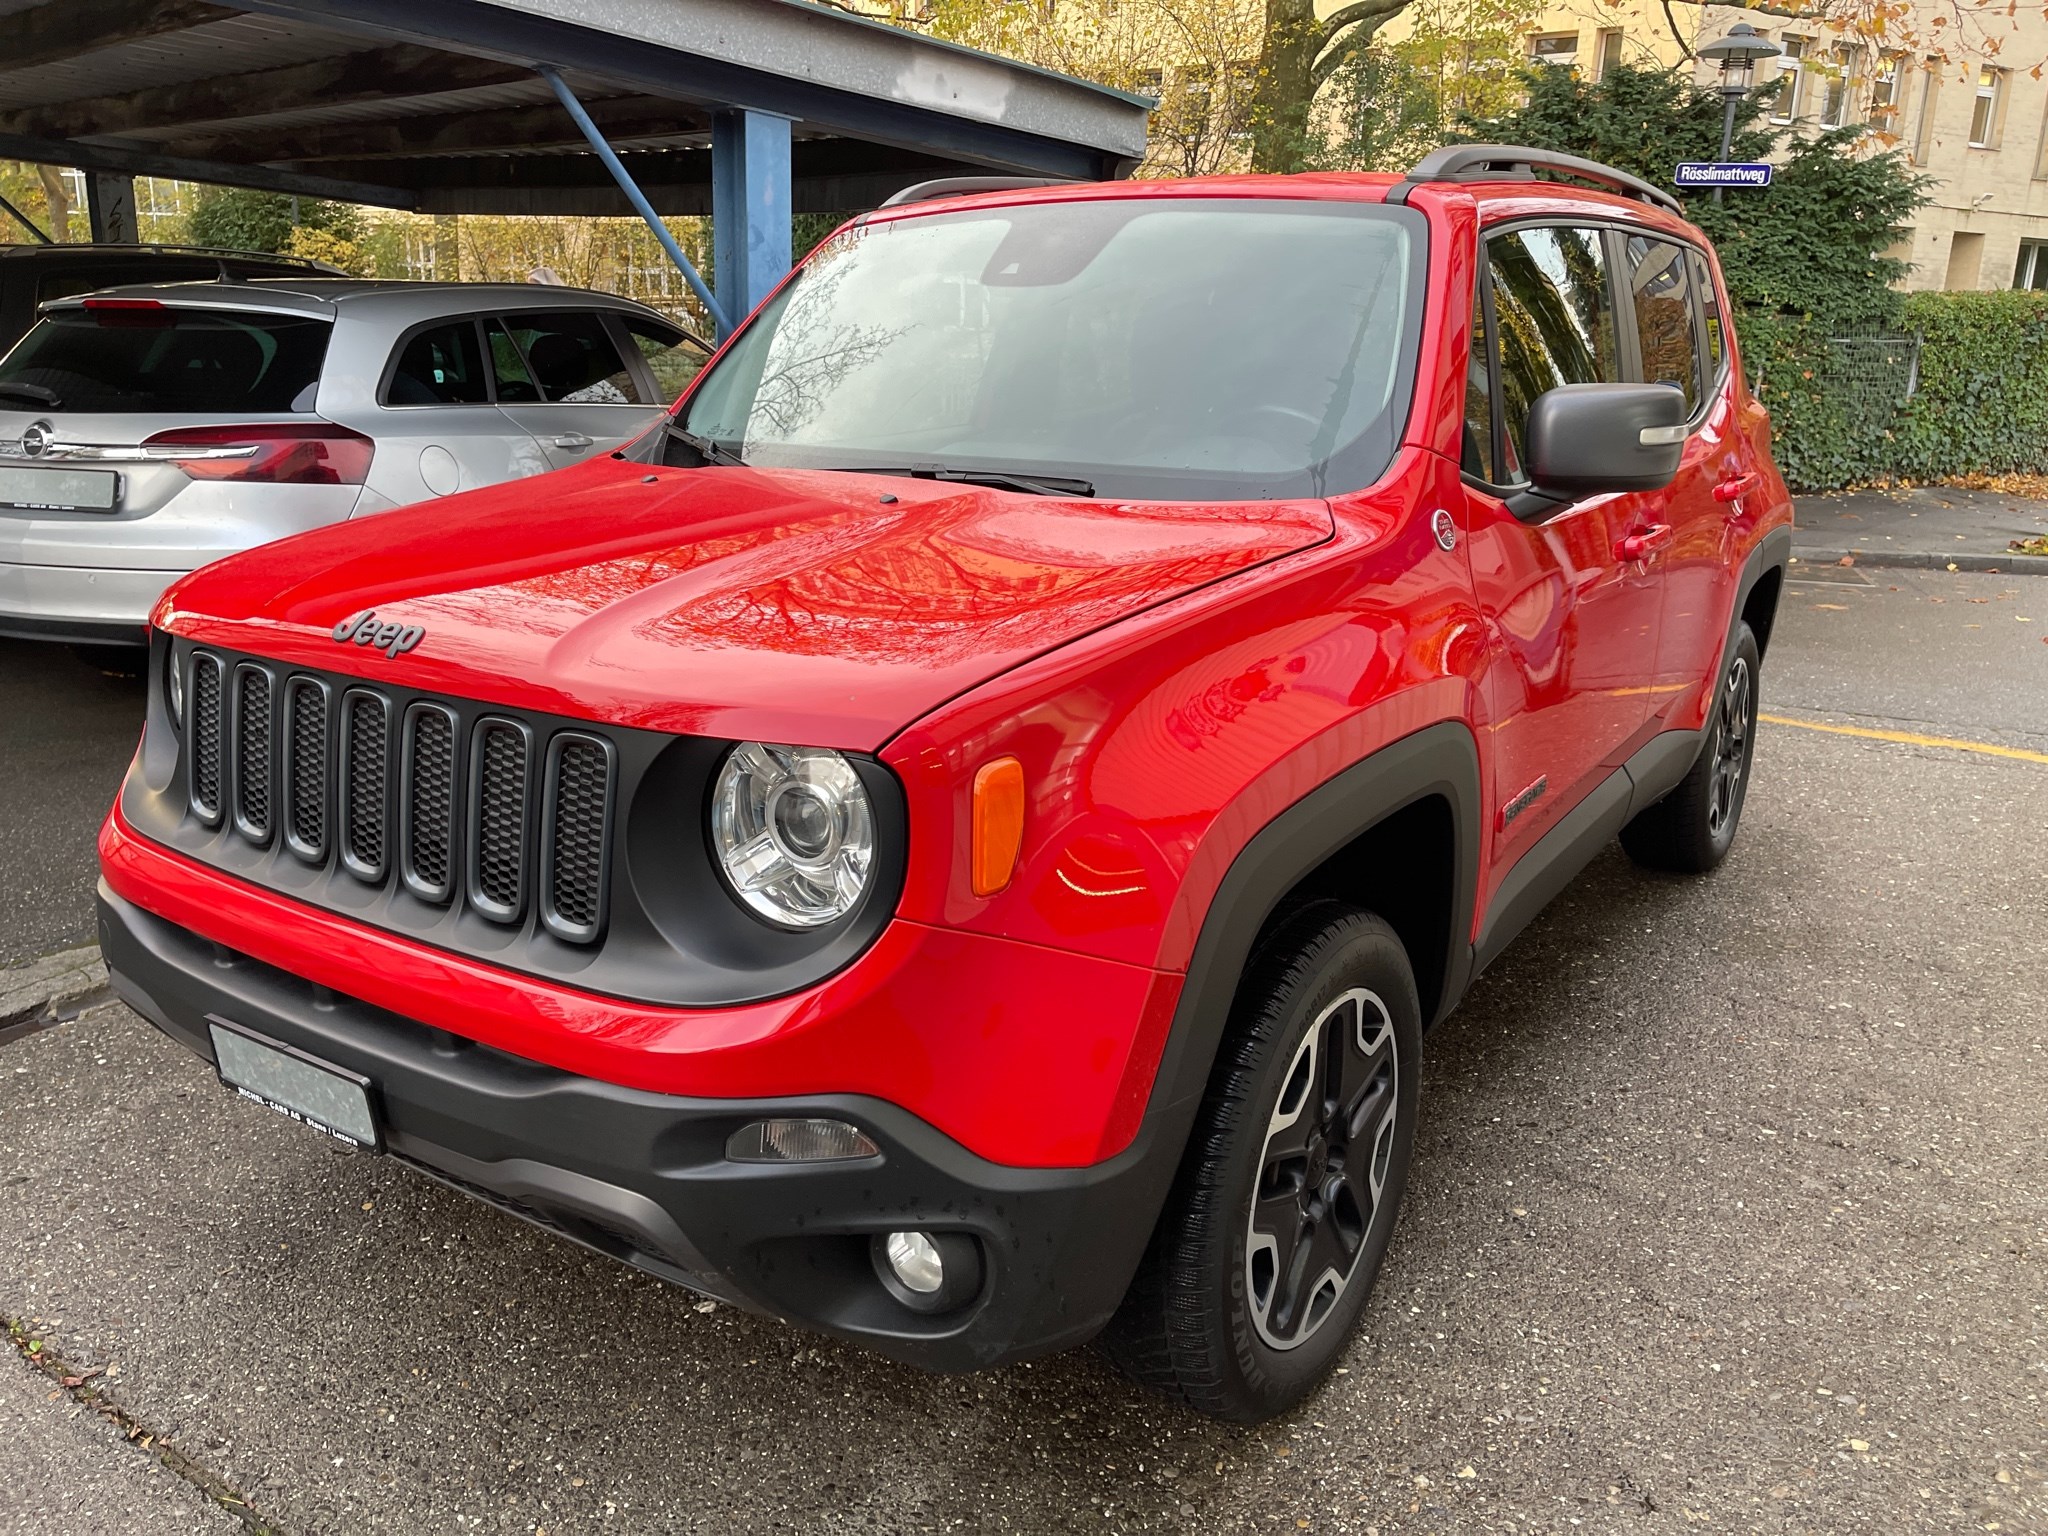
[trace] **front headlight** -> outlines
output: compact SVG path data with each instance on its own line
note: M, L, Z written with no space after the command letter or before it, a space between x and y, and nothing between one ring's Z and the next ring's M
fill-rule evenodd
M184 703L184 681L174 645L166 635L165 654L165 682L167 707L173 727L182 730Z
M870 884L876 863L874 809L853 765L836 750L749 743L732 748L719 772L710 809L712 841L724 875L738 898L757 914L780 926L807 930L830 923L850 913Z

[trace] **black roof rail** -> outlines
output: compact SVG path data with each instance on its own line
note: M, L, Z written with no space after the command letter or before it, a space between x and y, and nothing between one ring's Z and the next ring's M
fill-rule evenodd
M918 183L896 192L878 206L885 208L942 198L980 193L1074 184L1073 178L1045 177L997 176L990 175L941 178Z
M1595 161L1563 153L1519 146L1488 144L1460 144L1441 147L1422 158L1389 194L1388 202L1405 202L1411 187L1431 183L1475 181L1531 180L1539 170L1575 178L1636 199L1683 217L1684 210L1677 197L1636 176Z

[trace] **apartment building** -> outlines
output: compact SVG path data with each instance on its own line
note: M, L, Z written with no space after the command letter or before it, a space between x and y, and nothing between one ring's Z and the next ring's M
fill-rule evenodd
M1923 50L1872 48L1844 38L1814 20L1727 5L1672 5L1668 14L1659 0L1567 0L1543 8L1527 39L1531 61L1574 67L1595 77L1618 60L1679 66L1688 49L1720 36L1742 20L1785 48L1784 58L1759 70L1759 82L1776 81L1773 122L1814 129L1866 122L1891 137L1930 181L1930 198L1893 253L1911 264L1907 289L2048 289L2048 80L2034 79L2031 66L2048 59L2048 12L1972 5L1941 9L1950 22L1926 33L1947 36L1947 57ZM1718 76L1702 67L1703 83Z

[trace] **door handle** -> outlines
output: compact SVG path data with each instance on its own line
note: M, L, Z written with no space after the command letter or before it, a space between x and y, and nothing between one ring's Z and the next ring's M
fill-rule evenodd
M1642 560L1671 542L1674 532L1672 526L1667 524L1655 524L1625 536L1617 547L1617 557L1624 562L1632 562Z
M558 435L551 439L552 446L567 450L582 450L592 446L594 439L581 433L571 432Z
M1713 496L1717 501L1728 504L1735 504L1744 496L1758 488L1762 476L1754 472L1746 472L1731 477L1717 484L1713 490Z

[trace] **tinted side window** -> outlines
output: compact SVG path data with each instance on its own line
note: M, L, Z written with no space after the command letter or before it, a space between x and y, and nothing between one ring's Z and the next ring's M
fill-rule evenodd
M489 398L474 321L466 318L418 332L403 343L383 401L390 406L486 403Z
M1671 384L1684 390L1689 408L1697 408L1701 395L1701 373L1695 317L1694 272L1686 247L1631 234L1626 243L1630 287L1645 382Z
M708 351L684 332L637 316L625 315L618 317L649 367L663 402L672 403L702 368L709 357Z
M1706 257L1694 251L1691 258L1695 276L1695 284L1703 305L1710 377L1718 376L1725 352L1723 325L1718 293Z
M1488 248L1498 342L1499 378L1511 474L1519 478L1513 467L1526 458L1525 434L1528 411L1539 394L1566 384L1617 381L1620 377L1615 323L1601 232L1593 229L1536 227L1492 238Z
M1484 322L1483 277L1476 284L1470 348L1468 357L1461 462L1461 472L1486 481L1495 480L1492 464L1492 393L1488 349Z
M486 330L498 402L503 403L537 403L542 399L519 348L499 320L487 321Z
M622 359L600 315L585 310L505 315L505 325L517 342L542 399L551 403L596 404L651 404Z

